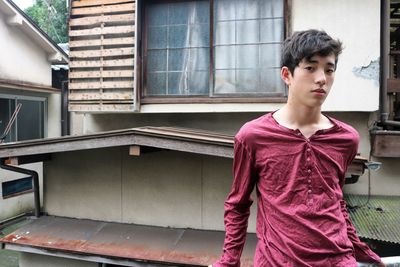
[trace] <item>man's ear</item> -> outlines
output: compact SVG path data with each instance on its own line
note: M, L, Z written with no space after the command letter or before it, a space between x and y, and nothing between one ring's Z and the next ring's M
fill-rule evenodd
M292 77L292 75L289 69L287 68L289 67L283 66L281 69L281 78L285 83L288 86L290 86L290 81Z

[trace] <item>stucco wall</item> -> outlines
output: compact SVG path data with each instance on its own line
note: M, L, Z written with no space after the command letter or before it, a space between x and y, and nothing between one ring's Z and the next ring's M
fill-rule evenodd
M11 26L6 23L7 18L4 14L0 12L0 62L0 79L22 81L51 86L51 65L48 61L46 52L24 33L16 27Z
M291 27L293 31L303 30L313 28L322 29L343 42L345 49L340 57L336 74L336 79L332 89L331 94L324 105L324 110L331 111L374 111L378 109L379 101L379 65L380 43L380 0L354 0L350 1L346 0L325 1L317 0L292 0L291 19Z

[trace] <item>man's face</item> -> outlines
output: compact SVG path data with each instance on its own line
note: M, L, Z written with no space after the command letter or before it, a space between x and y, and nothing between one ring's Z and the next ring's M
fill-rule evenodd
M281 72L282 78L289 88L288 103L289 101L293 104L306 106L312 108L321 106L329 93L334 81L335 73L335 56L332 54L324 57L317 55L311 57L310 60L303 59L295 69L293 74L285 67L283 67Z

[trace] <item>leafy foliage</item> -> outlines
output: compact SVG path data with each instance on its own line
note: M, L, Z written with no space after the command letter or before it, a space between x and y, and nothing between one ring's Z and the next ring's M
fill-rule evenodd
M54 41L57 43L64 43L68 42L67 23L67 13L66 0L36 0L36 3L32 6L26 9L25 8L25 13Z

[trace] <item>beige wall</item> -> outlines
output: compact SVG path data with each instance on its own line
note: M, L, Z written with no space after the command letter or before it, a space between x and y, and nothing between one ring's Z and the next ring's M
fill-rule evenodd
M2 199L0 194L0 221L5 220L20 214L34 210L34 198L33 193L26 194L6 199ZM22 165L19 167L34 170L38 172L39 176L40 191L41 201L43 200L43 182L42 163L36 163L32 164L28 164ZM0 169L0 183L26 177L28 177L28 175L12 172ZM1 185L0 187L0 191L1 193Z
M340 58L336 75L336 79L330 95L323 108L328 111L377 111L379 103L379 66L378 66L380 51L380 0L354 0L350 1L346 0L325 1L317 0L292 0L291 27L293 31L303 30L312 28L323 29L336 38L339 38L343 43L345 48ZM363 68L362 75L356 71Z
M28 82L51 86L51 63L47 61L48 56L46 52L24 33L16 27L11 26L6 23L7 18L1 11L0 14L0 64L0 79L4 79Z

